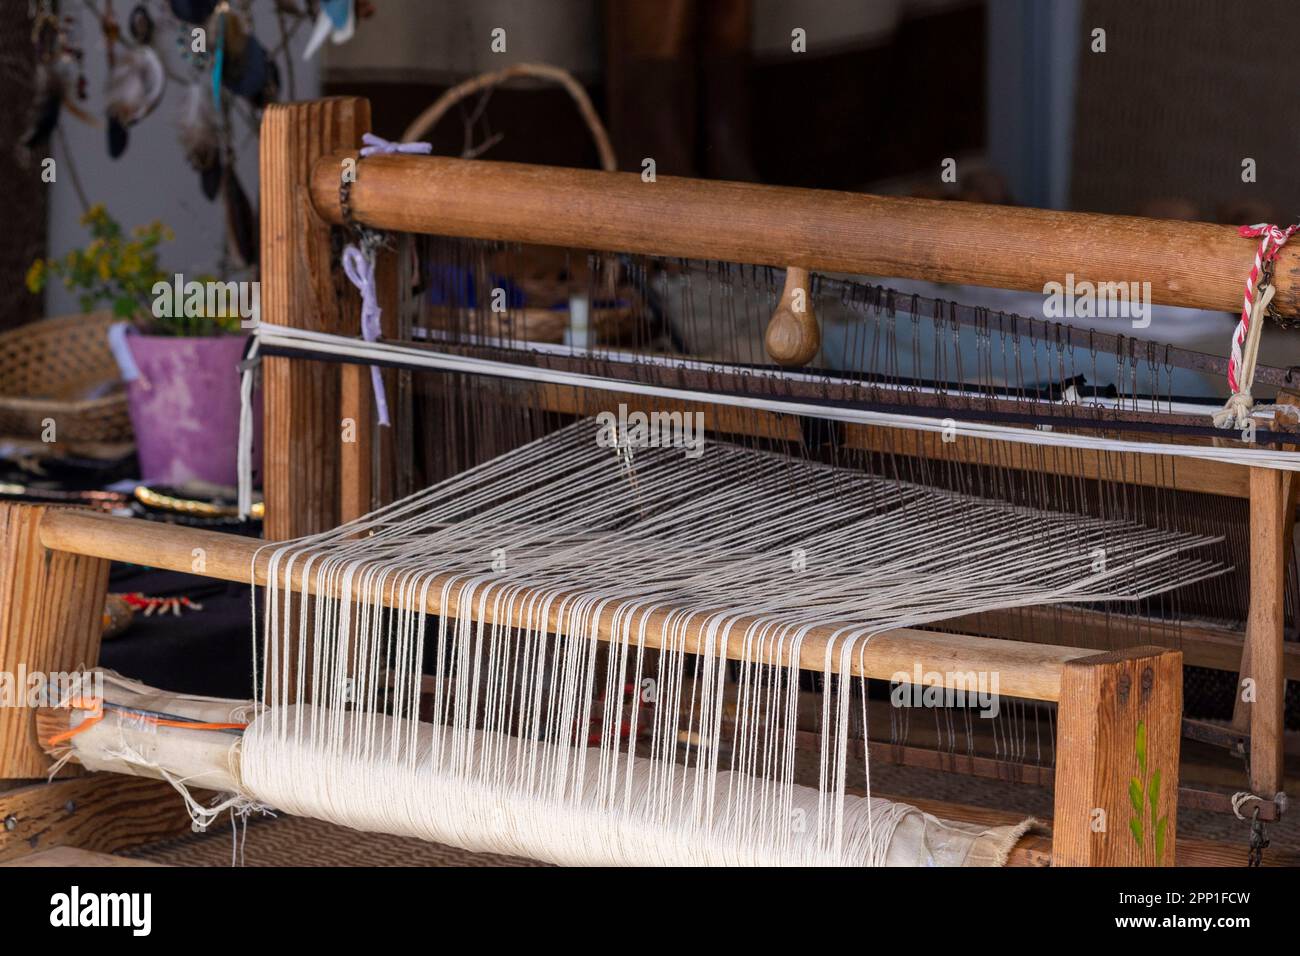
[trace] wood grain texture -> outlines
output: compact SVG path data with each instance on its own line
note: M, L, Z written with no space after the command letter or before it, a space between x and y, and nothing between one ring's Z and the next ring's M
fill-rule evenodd
M369 101L353 97L337 97L305 103L272 104L264 111L260 143L261 223L263 318L270 323L341 334L357 334L356 295L343 296L343 280L334 268L329 225L316 214L306 186L317 159L343 147L354 147L370 128ZM267 357L262 366L264 400L266 537L278 540L327 530L339 524L341 429L339 368L334 364ZM337 204L343 167L336 165L331 175Z
M73 846L88 851L111 853L132 847L181 836L193 831L189 814L176 790L165 782L111 774L90 774L80 777L0 791L0 821L13 821L0 827L0 861L15 860L59 846ZM194 797L204 802L213 795L203 791L194 791Z
M139 860L65 846L36 852L9 862L0 863L0 867L10 868L21 867L60 868L77 867L113 868L124 867L157 867L170 865L143 860Z
M910 674L919 661L922 671L955 675L979 670L997 671L1001 694L1054 701L1060 692L1062 670L1066 662L1092 654L1085 650L903 628L873 637L852 666L852 673L887 680L900 672ZM52 516L42 524L41 539L47 547L173 570L192 570L192 548L202 547L206 555L205 577L264 584L270 559L269 549L257 555L261 542L241 536L109 516L67 512ZM823 671L828 647L838 632L833 621L808 630L799 650L799 667ZM464 576L460 576L442 601L441 576L428 587L427 609L434 614L460 615ZM661 608L632 616L634 630L645 620L647 646L659 646L671 609ZM746 654L745 630L748 619L740 618L732 628L724 653L739 659ZM691 624L678 638L687 653L702 649L707 639L704 624ZM589 624L602 641L612 639L617 609L610 606ZM501 620L522 626L529 590L521 590ZM566 602L555 600L544 624L552 632L564 631L566 623L559 608ZM383 600L391 606L403 586L391 576L385 581ZM298 592L315 587L314 575L304 581L300 571L294 571L290 587ZM498 621L489 600L485 609L471 611L489 622Z
M373 228L622 252L715 259L755 264L1039 291L1073 272L1076 282L1150 282L1152 300L1163 304L1236 312L1241 308L1241 290L1258 242L1240 237L1233 226L894 197L661 176L647 184L637 173L614 173L440 157L380 156L371 158L351 197L356 218ZM345 153L319 159L311 177L311 198L324 219L340 222L337 170ZM1287 316L1300 312L1300 249L1286 246L1277 261L1275 307Z
M1146 866L1174 864L1182 706L1182 654L1158 648L1140 648L1079 659L1064 665L1057 720L1057 765L1054 799L1053 865L1073 866ZM1156 839L1157 824L1163 819L1163 840ZM1131 830L1132 819L1140 819L1140 833Z
M877 793L873 795L898 802L908 804L946 820L978 824L984 826L1014 825L1023 819L1023 815L1008 811L905 796L896 796ZM1246 861L1245 846L1200 839L1180 839L1175 848L1175 865L1179 867L1243 867ZM1009 855L1007 865L1014 867L1044 867L1052 865L1052 837L1041 830L1031 830L1020 839ZM1292 867L1300 865L1300 852L1270 849L1264 853L1262 865L1266 867ZM1052 820L1042 820L1043 830L1052 830Z
M13 683L9 691L24 699L26 687L17 685L21 674L39 674L46 683L60 675L91 668L98 663L109 563L103 559L47 550L40 544L39 529L43 519L60 508L0 502L0 669ZM0 705L0 778L41 778L47 774L50 763L37 742L33 710L21 699Z
M1289 484L1281 472L1252 468L1250 472L1250 594L1242 677L1253 680L1254 701L1249 704L1251 740L1251 791L1268 799L1283 789L1283 740L1286 661L1284 654L1284 608L1286 559L1293 521L1287 513Z
M345 431L342 441L340 457L340 486L339 521L344 524L371 511L373 495L372 472L374 456L375 416L370 369L366 366L346 364L339 367L340 381L340 420Z

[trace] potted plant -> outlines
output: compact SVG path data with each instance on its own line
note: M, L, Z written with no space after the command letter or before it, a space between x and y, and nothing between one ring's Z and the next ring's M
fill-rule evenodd
M26 277L31 292L40 293L51 279L60 279L66 288L77 291L84 311L107 305L122 322L111 335L116 358L128 385L128 401L143 480L177 486L194 480L225 486L235 486L240 398L238 366L246 340L245 322L256 319L256 284L218 283L202 277L183 283L181 275L169 275L159 266L159 246L173 237L170 229L159 221L126 232L98 203L80 219L92 236L88 244L59 258L35 260ZM241 296L229 292L242 288L253 309L240 309ZM254 469L260 464L255 438ZM221 295L204 294L215 288Z

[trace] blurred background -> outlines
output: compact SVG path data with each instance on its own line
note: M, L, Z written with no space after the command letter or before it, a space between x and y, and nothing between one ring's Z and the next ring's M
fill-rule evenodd
M1290 46L1300 24L1300 7L1287 0L1254 0L1248 11L1229 0L553 0L360 0L350 38L328 37L309 60L302 56L321 10L320 0L234 0L229 7L266 51L278 74L265 90L233 96L229 147L243 192L255 212L257 94L283 99L352 92L372 99L376 132L393 138L450 86L477 74L521 62L545 62L568 70L586 89L609 129L620 167L634 170L650 155L663 173L1230 222L1291 221L1300 209L1300 181L1290 174L1299 128L1290 118L1299 64ZM7 0L0 24L0 67L7 91L0 111L0 147L12 165L0 251L0 328L78 310L78 296L54 282L36 296L23 289L33 259L79 246L86 204L102 203L125 227L160 219L176 236L165 248L168 268L238 277L256 265L229 253L227 209L204 195L180 141L192 64L178 54L213 3L200 0ZM438 153L459 154L469 138L488 158L595 167L598 154L565 90L524 79L494 89L486 106L472 97L450 111L430 134ZM116 159L109 156L103 119L110 90L106 16L119 24L119 51L131 44L127 22L138 5L155 21L151 41L168 76L160 98L131 128L129 146ZM80 51L68 96L90 122L65 109L50 139L19 157L41 90L33 25L43 8L68 20L68 44ZM55 184L41 181L39 161L50 155L62 166ZM943 160L956 160L956 183L940 179ZM1255 182L1243 182L1243 160L1255 160ZM504 51L492 49L493 29L505 30Z

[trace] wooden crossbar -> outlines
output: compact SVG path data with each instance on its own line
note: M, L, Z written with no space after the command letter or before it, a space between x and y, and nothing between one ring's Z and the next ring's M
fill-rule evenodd
M226 580L266 584L271 549L258 553L264 542L241 536L115 517L89 512L61 511L48 513L41 524L40 541L48 549L145 565ZM851 663L853 675L888 680L901 673L912 674L918 667L923 674L960 680L973 671L997 675L999 693L1010 696L1051 701L1059 698L1063 668L1069 662L1096 654L1092 650L900 628L872 638ZM646 644L657 648L672 639L688 652L702 652L708 639L703 615L677 632L665 627L670 610L647 611ZM836 626L822 625L810 629L800 645L798 666L819 672L827 666L827 655L838 647ZM461 596L463 582L452 586L443 605L442 583L447 576L439 576L428 589L427 612L455 616L469 613L495 623L491 601L483 608L465 609ZM738 659L746 656L745 626L750 619L742 618L731 629L725 655ZM601 640L616 639L615 608L604 610L594 626ZM291 590L313 594L317 582L302 573L299 561L292 575ZM525 624L526 589L511 603L511 624ZM565 630L560 601L553 601L547 626L553 632ZM400 583L386 578L383 602L391 606L399 600ZM790 661L773 656L770 663L784 664ZM633 627L640 627L641 617L635 617Z

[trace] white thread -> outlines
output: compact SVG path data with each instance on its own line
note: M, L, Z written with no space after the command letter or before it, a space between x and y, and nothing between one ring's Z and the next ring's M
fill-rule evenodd
M702 392L458 355L382 342L367 343L340 336L261 323L256 331L263 344L377 362L392 361L411 366L610 391L786 413L837 421L943 433L952 427L950 420L920 416L723 393ZM1204 460L1290 471L1300 470L1300 453L1261 448L1236 448L1141 442L1062 432L962 421L957 423L964 437L992 439L1030 445L1150 454Z
M237 452L238 512L241 520L247 520L252 510L253 485L252 464L252 447L254 439L254 420L253 397L260 364L256 361L257 341L254 336L254 342L241 375L240 392L241 401Z
M899 861L998 861L1019 829L963 835L912 809L874 799L849 795L848 745L854 694L865 725L864 683L849 679L872 634L971 613L1040 604L1144 598L1228 570L1191 553L1216 539L1022 508L714 442L697 462L671 447L640 448L631 467L595 444L596 423L586 419L446 480L432 488L329 532L264 548L267 569L261 690L271 707L246 730L240 757L245 788L263 803L352 826L566 863L876 865ZM800 651L819 624L833 627L825 644L818 787L795 784ZM785 563L795 541L815 557L808 571L794 575ZM643 713L635 695L647 678L656 682L656 702ZM316 596L311 603L289 600L291 581L305 582ZM445 612L425 638L434 595ZM421 713L421 690L429 661L436 665ZM1107 548L1105 570L1091 567L1098 546ZM647 640L652 618L661 638L657 650Z

